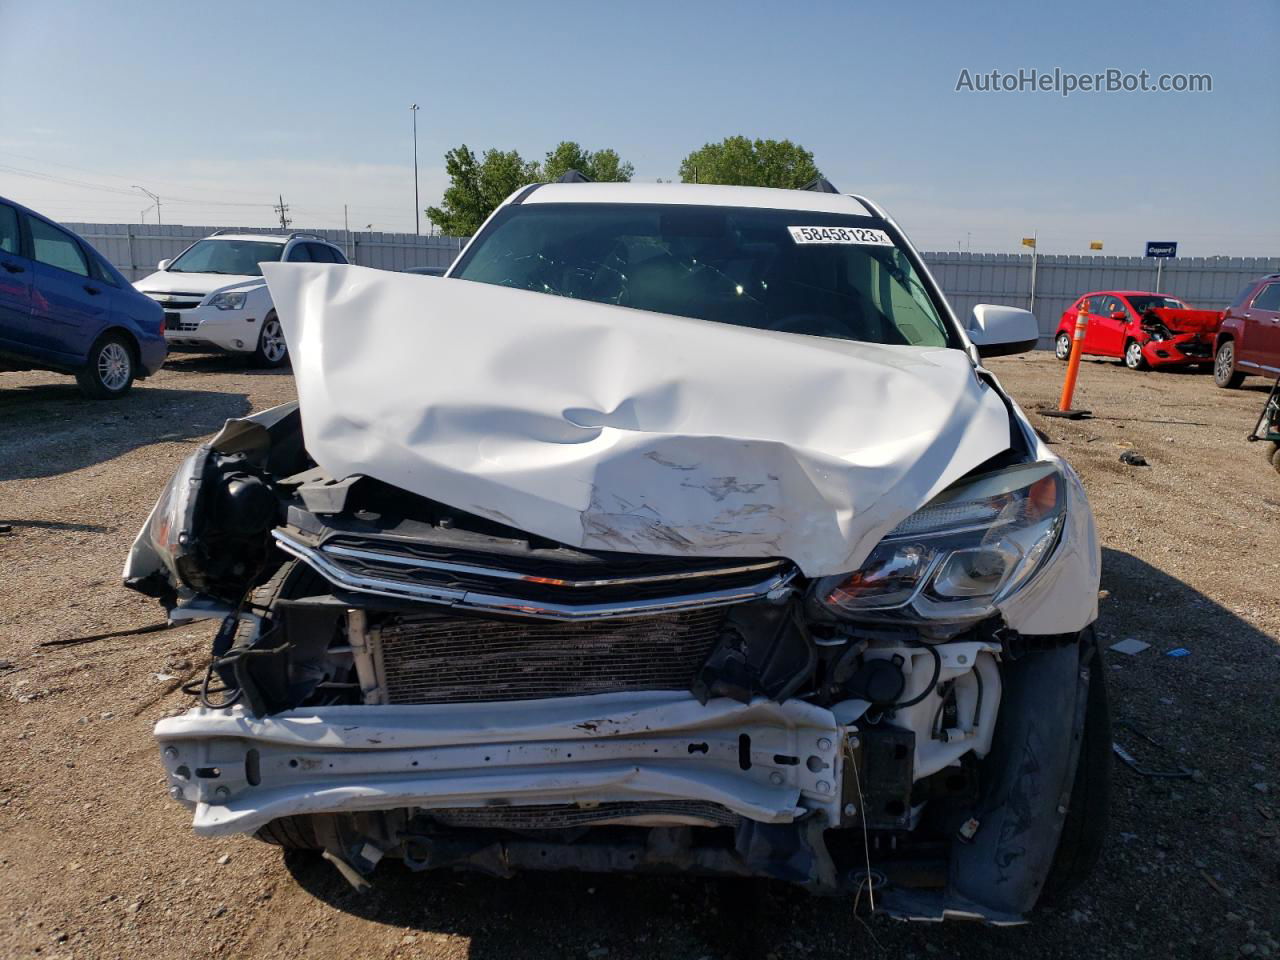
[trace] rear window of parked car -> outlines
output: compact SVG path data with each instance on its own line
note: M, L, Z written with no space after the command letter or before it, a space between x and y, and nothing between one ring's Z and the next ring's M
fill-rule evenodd
M324 244L312 243L307 244L312 261L319 263L332 263L343 262L334 256L335 251L331 248Z
M29 220L34 258L38 262L65 270L83 276L89 276L88 266L76 241L68 234L59 229L36 218L30 216Z
M18 255L20 248L18 221L16 211L11 207L4 205L0 205L0 252Z

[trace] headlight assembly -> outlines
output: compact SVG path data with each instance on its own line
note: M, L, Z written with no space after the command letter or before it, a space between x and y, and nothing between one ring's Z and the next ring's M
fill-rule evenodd
M148 523L147 536L151 546L174 577L175 585L189 585L188 577L184 575L184 568L190 567L191 548L194 544L194 530L196 518L196 508L210 451L203 445L196 453L185 459L162 493Z
M235 456L223 456L206 444L184 461L162 494L145 528L150 548L168 570L174 587L233 601L239 598L263 567L271 548L269 533L277 518L278 504L274 493L263 477Z
M1032 463L994 472L950 488L902 522L878 544L861 568L852 573L823 578L813 585L812 603L842 619L937 621L958 622L981 619L993 613L998 602L1018 589L1035 574L1059 537L1065 518L1065 491L1063 474L1055 463Z
M243 292L216 293L208 302L209 306L222 310L242 310L246 304L247 294Z

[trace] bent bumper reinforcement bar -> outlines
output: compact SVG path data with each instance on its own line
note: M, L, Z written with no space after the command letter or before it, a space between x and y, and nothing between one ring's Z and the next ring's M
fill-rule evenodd
M717 698L703 705L687 692L649 691L502 703L321 707L255 719L238 706L225 710L198 709L159 722L155 728L172 796L194 808L194 829L201 835L251 833L275 818L300 814L549 803L590 805L626 801L695 800L714 802L748 819L785 824L812 810L824 810L829 824L840 822L843 736L853 730L839 725L832 711L797 700L740 702Z
M297 540L284 531L278 529L271 532L281 550L309 565L333 584L351 591L493 613L564 621L656 615L692 608L729 605L784 594L796 575L794 569L778 572L754 584L723 589L615 603L561 604L500 596L434 585L416 584L358 574L342 568L322 551Z

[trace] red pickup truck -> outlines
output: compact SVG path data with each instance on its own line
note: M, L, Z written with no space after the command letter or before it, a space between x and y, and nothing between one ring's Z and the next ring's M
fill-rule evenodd
M1158 293L1137 291L1099 291L1084 294L1064 312L1055 336L1055 354L1061 361L1069 358L1078 309L1087 300L1088 321L1083 348L1083 354L1121 359L1132 370L1200 364L1207 366L1213 361L1214 335L1223 316L1221 311L1192 309L1179 299Z

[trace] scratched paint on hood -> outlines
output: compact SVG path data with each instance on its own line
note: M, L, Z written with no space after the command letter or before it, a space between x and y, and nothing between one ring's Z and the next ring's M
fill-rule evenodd
M307 448L319 465L336 477L360 474L550 539L581 548L673 555L789 557L810 577L854 570L884 534L940 490L1009 445L1009 417L1000 396L976 377L966 353L952 349L878 345L757 330L458 280L399 274L352 266L262 265L291 348Z

